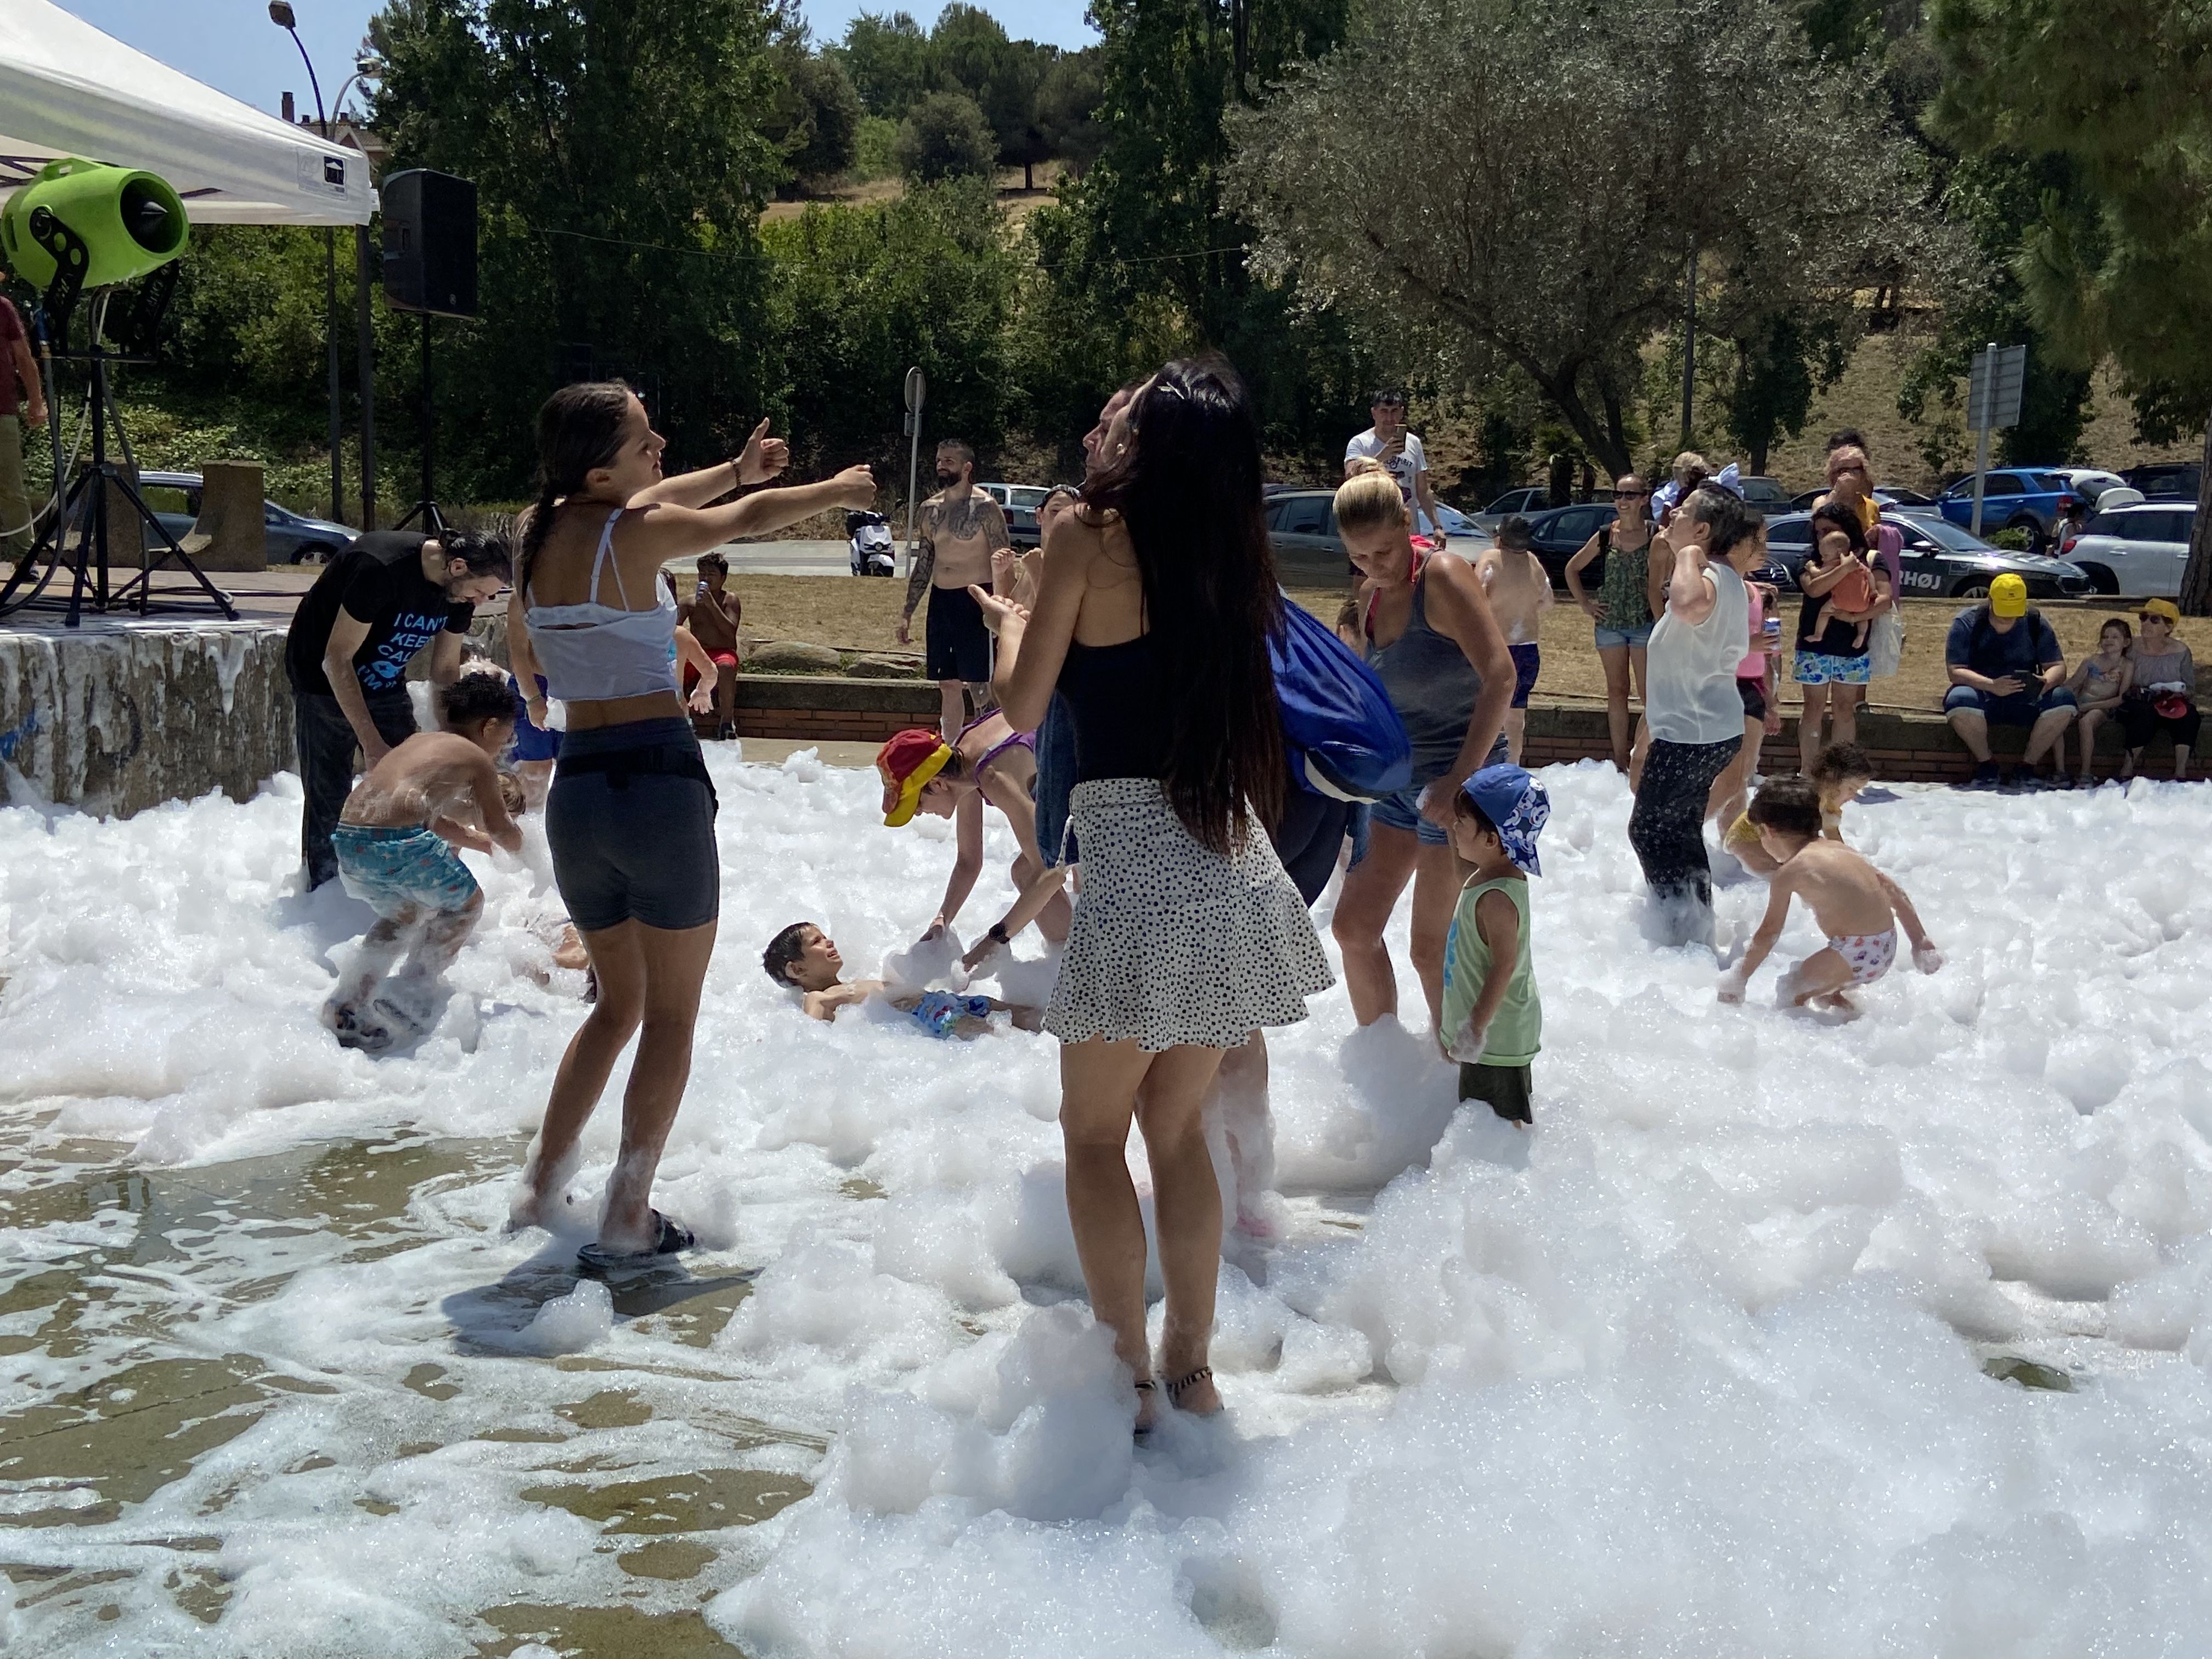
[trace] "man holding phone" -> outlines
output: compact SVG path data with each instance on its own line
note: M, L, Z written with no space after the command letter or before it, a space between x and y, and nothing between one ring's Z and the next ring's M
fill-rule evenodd
M1970 787L1997 787L2001 776L1987 738L1990 723L2028 728L2030 733L2017 777L2033 779L2040 759L2057 743L2077 714L2076 698L2062 684L2066 676L2063 652L2050 623L2028 604L2025 580L2008 572L1993 579L1987 601L1959 614L1947 639L1946 661L1950 686L1943 705L1948 721L1977 762Z
M1344 456L1347 476L1355 459L1378 459L1392 474L1409 509L1415 514L1415 529L1430 529L1441 541L1444 535L1440 513L1431 487L1428 467L1421 440L1406 428L1407 396L1401 389L1384 388L1372 393L1370 410L1375 424L1350 441Z

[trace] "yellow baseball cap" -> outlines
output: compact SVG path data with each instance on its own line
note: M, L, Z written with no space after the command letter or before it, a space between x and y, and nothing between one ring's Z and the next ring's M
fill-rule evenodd
M2024 616L2028 609L2027 584L2021 576L2008 573L1996 576L1990 585L1989 606L1991 614L1997 617L2015 618Z
M2158 617L2175 624L2179 623L2181 617L2178 608L2172 601L2163 599L2153 599L2142 603L2138 611L2139 617Z

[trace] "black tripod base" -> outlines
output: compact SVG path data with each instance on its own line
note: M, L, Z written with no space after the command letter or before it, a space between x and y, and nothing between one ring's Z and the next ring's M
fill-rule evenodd
M424 499L418 501L392 527L396 530L405 530L412 526L426 536L434 538L443 534L449 526L434 500Z
M27 610L63 611L68 627L77 628L88 603L96 613L128 606L143 617L155 609L152 575L173 561L201 591L164 599L163 605L211 603L228 621L240 618L228 594L211 582L145 502L128 471L103 459L82 470L71 483L59 515L0 588L0 617ZM140 568L120 587L110 592L110 491L119 493L140 520ZM68 597L46 592L65 570L70 577Z

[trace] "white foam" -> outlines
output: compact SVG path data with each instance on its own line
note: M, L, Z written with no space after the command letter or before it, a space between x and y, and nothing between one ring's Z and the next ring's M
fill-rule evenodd
M1914 791L1847 812L1847 832L1910 890L1948 959L1933 979L1899 968L1842 1024L1773 1011L1771 978L1820 941L1800 915L1743 1008L1715 1003L1711 956L1645 941L1622 787L1606 767L1555 768L1533 947L1547 1018L1532 1135L1458 1107L1425 1030L1353 1030L1341 988L1270 1042L1281 1237L1230 1240L1213 1358L1230 1415L1130 1448L1131 1399L1086 1314L1060 1188L1056 1046L1021 1032L940 1043L877 1010L807 1022L758 969L758 948L787 921L823 921L851 962L946 963L913 951L951 865L942 828L881 830L876 780L803 754L769 769L715 755L725 903L687 1097L655 1200L702 1234L691 1273L751 1288L712 1338L568 1275L613 1159L617 1102L593 1123L562 1231L501 1237L513 1169L580 1007L551 955L543 862L471 858L488 903L433 1030L414 1051L374 1061L336 1049L313 1018L361 908L335 893L296 896L297 784L100 823L65 812L0 811L0 1127L28 1162L0 1176L0 1197L38 1192L75 1136L125 1140L152 1191L216 1195L0 1231L0 1275L91 1272L103 1295L49 1352L50 1307L0 1316L8 1408L49 1404L149 1359L242 1356L278 1377L248 1427L108 1520L76 1474L1 1485L12 1519L65 1510L82 1524L10 1528L23 1560L116 1570L116 1621L46 1601L13 1613L15 1640L152 1654L179 1628L149 1541L216 1533L230 1597L210 1650L455 1654L470 1613L512 1602L709 1603L709 1622L751 1654L1490 1653L1913 1654L2188 1650L2212 1614L2212 895L2200 879L2203 793L2164 787L2020 799ZM734 1466L814 1482L815 1494L762 1528L702 1525L716 1566L665 1593L612 1565L626 1541L528 1494L555 1482L672 1480ZM245 1157L311 1195L330 1141L398 1135L475 1149L365 1238L345 1234L343 1194L309 1198L305 1218L261 1216L221 1183ZM2029 1392L1979 1370L1996 1341L2073 1371L2075 1393ZM650 1400L650 1421L585 1433L562 1411L591 1388ZM969 929L1011 901L1012 838L994 816ZM1722 893L1723 936L1747 931L1765 896L1754 883ZM1033 934L1000 984L1046 975ZM520 1427L564 1443L473 1437Z

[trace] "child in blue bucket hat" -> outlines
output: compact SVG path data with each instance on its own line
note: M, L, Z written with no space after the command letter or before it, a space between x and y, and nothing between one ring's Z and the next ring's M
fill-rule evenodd
M1455 798L1451 838L1458 855L1474 867L1459 899L1447 942L1440 1043L1448 1058L1460 1062L1459 1099L1484 1101L1499 1117L1524 1127L1531 1126L1532 1062L1540 1046L1541 1012L1531 956L1528 875L1541 874L1536 840L1550 813L1547 793L1526 770L1510 764L1486 767L1468 778Z

